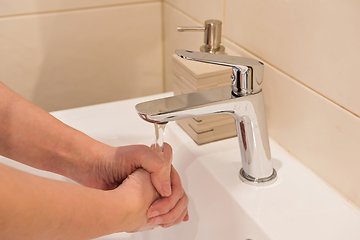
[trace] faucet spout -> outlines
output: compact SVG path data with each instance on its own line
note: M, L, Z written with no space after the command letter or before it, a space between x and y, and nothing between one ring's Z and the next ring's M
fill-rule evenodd
M161 123L203 116L207 115L224 113L232 115L235 119L236 126L242 162L242 168L240 171L240 177L242 181L251 185L262 186L270 184L276 180L277 176L276 172L272 166L271 156L268 137L264 104L263 94L261 90L254 94L239 96L234 95L231 86L224 87L175 96L146 102L137 104L136 109L140 117L145 120L152 123Z

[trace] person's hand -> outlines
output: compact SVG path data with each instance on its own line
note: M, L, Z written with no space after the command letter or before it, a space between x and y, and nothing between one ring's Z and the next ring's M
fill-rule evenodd
M149 147L144 145L132 145L108 149L96 166L94 166L85 179L79 183L90 187L102 189L114 189L129 175L137 169L142 168L149 172L151 176L151 180L154 186L163 198L154 202L147 213L149 218L152 218L151 222L159 224L165 228L189 219L187 212L188 198L181 184L180 178L178 174L171 164L172 160L172 147L164 142L164 153L158 154Z
M169 197L161 198L155 201L150 207L148 211L148 217L151 218L149 222L155 225L159 225L166 228L180 223L183 221L189 221L188 208L188 204L189 200L181 184L180 176L172 165L171 173L171 177L172 193Z
M121 205L121 209L127 208L127 215L125 222L119 222L119 226L123 226L121 230L125 230L127 232L135 232L148 230L159 226L150 222L147 216L147 211L149 207L154 201L160 197L158 193L151 183L150 174L146 171L142 169L138 169L128 176L119 187L109 192L112 196L111 195L114 207L116 212L116 205L120 203L119 199L122 199ZM122 211L121 214L125 214Z
M171 181L170 177L172 156L172 150L169 144L164 144L164 157L154 151L149 147L145 145L135 145L123 146L115 148L106 149L99 161L92 167L91 172L87 174L87 179L81 184L88 186L101 189L114 189L129 175L137 169L142 168L150 173L152 182L157 191L164 197L171 195Z

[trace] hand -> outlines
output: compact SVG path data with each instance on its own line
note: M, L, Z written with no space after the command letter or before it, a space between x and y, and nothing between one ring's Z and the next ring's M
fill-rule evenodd
M180 223L183 221L189 221L188 208L187 208L189 200L181 184L180 176L172 165L171 173L171 177L172 193L169 197L161 198L155 201L150 207L147 214L150 219L150 223L155 225L159 225L166 228Z
M158 226L158 225L150 223L148 218L146 214L149 207L154 201L160 197L158 193L151 183L150 174L146 171L142 169L138 169L128 176L118 188L111 191L115 195L114 202L115 200L114 206L119 203L119 199L124 199L125 201L121 203L125 205L128 211L128 215L125 222L119 223L119 226L125 227L125 232L134 232L147 230L152 229ZM122 210L124 207L122 204Z
M172 151L171 146L165 143L164 146L164 157L154 151L150 147L143 145L132 145L113 148L107 148L100 159L95 166L91 167L89 172L85 174L87 177L83 177L80 183L86 186L101 189L113 189L120 185L124 179L138 168L142 168L150 173L152 182L157 191L164 197L171 195L171 181L170 177L172 156Z
M171 146L165 143L164 146L164 153L158 154L150 148L144 145L135 145L113 148L114 152L109 151L94 169L97 171L90 173L91 178L83 184L87 186L103 189L114 189L129 175L137 169L142 168L151 173L151 180L154 186L164 198L155 201L147 213L152 223L165 227L169 227L189 219L187 208L189 200L181 184L180 176L171 164L172 160L172 151ZM166 184L172 184L167 187Z

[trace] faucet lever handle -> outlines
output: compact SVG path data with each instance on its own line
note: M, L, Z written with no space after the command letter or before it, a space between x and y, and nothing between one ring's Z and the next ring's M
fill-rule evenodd
M232 91L236 96L240 96L247 95L260 92L262 88L264 64L257 60L253 59L234 56L215 54L210 53L193 51L177 49L175 52L180 57L184 59L206 63L221 65L225 66L232 67L232 74L231 78L232 84Z

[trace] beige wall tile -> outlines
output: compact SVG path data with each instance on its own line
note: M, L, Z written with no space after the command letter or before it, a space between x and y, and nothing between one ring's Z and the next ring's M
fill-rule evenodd
M172 69L172 56L175 52L175 49L199 50L203 43L204 35L200 32L177 32L177 26L202 26L202 23L193 20L171 5L164 3L163 9L164 19L163 25L164 31L163 35L164 37L164 57L165 79L165 91L172 91L172 76L173 78Z
M165 2L170 4L203 24L206 20L210 19L214 19L223 20L223 9L224 1L222 0L165 0Z
M289 1L285 0L271 1L227 0L225 8L225 36L282 71L299 80L314 90L356 114L360 116L360 81L357 81L358 75L357 68L360 64L360 46L359 42L360 36L359 26L360 20L360 2L355 0L331 1L308 0L304 1Z
M15 0L17 1L9 0L0 0L0 16L6 16L13 15L34 13L51 11L66 10L77 8L94 7L104 6L118 4L122 4L142 2L153 2L157 0L75 0L77 1L69 0Z
M360 178L359 172L360 168L360 119L347 111L318 94L292 78L279 71L265 62L264 91L269 133L270 137L278 142L317 174L357 205L360 206L360 190L359 186ZM225 45L230 53L252 58L257 58L243 49L226 40Z
M158 93L162 92L162 54L161 31L161 3L146 3L148 4L130 5L118 7L36 15L0 19L0 80L25 97L39 106L49 111L123 99Z

